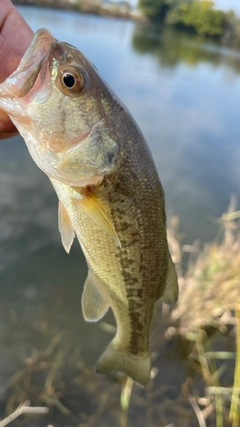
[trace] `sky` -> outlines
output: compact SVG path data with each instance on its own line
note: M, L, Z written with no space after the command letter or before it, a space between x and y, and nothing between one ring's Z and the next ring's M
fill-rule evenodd
M216 7L223 10L227 10L231 9L235 11L235 12L240 14L240 0L215 0L215 3Z

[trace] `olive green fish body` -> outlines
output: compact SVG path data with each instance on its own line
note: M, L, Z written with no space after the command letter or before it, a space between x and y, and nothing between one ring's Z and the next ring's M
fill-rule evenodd
M86 257L93 281L106 304L112 308L117 322L117 333L113 342L114 348L125 354L130 354L146 360L144 372L140 370L133 376L135 380L142 383L147 383L149 376L150 365L149 356L149 333L154 306L157 299L163 296L166 280L168 260L168 249L166 237L164 203L164 195L151 157L142 136L134 124L128 123L128 128L134 126L136 140L128 138L126 142L127 148L123 156L117 172L110 177L106 177L93 194L107 213L115 229L121 244L121 248L87 215L76 197L77 189L66 187L59 182L55 182L54 186L60 199L68 212L75 231ZM118 370L116 366L111 367L111 361L100 361L98 371ZM95 312L84 316L88 319L95 320ZM134 358L132 364L137 364Z

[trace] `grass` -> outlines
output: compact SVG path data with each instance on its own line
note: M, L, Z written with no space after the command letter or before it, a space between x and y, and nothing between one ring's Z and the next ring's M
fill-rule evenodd
M240 212L236 210L236 202L233 197L227 212L219 220L221 238L207 246L201 251L193 247L189 248L196 258L190 262L186 274L180 277L181 288L178 307L172 312L172 319L179 322L179 327L175 330L182 338L192 343L192 351L189 356L188 360L193 362L193 370L201 374L205 384L203 399L207 398L207 406L202 410L196 412L196 406L192 405L197 415L199 426L204 426L209 414L215 412L215 422L210 425L218 427L230 426L235 427L240 426L240 401L239 397L240 389L240 307L239 299L240 295L240 225L239 221ZM223 348L218 349L222 336L231 338L232 348L234 342L235 346L230 352ZM228 385L222 377L227 370L230 374L227 379ZM213 351L212 346L218 348ZM234 359L235 366L231 365Z
M230 409L229 417L232 421L232 427L238 427L240 423L239 396L240 398L240 311L236 309L236 360L234 378L234 382L232 396L231 408Z

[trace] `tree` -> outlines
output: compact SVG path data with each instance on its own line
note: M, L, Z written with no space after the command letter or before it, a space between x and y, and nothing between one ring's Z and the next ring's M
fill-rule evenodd
M213 9L214 3L209 0L204 0L200 1L196 0L189 4L183 3L180 7L181 20L186 26L190 27L194 27L197 33L201 35L211 35L218 36L223 34L224 28L224 15L222 11Z
M139 7L148 18L153 21L164 21L167 13L169 9L169 1L167 0L139 0Z
M224 31L224 13L219 10L215 10L213 1L207 0L139 0L139 6L145 15L153 21L165 21L167 24L172 25L191 28L200 35L221 36Z

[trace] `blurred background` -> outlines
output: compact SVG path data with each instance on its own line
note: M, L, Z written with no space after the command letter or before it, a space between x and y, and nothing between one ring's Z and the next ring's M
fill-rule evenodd
M239 2L235 0L202 1L192 0L142 0L138 3L83 0L32 0L13 2L34 31L41 27L47 27L56 38L76 46L94 63L102 76L125 104L141 128L151 149L166 196L166 205L169 227L179 222L176 240L179 248L185 247L194 248L194 241L201 248L224 235L219 219L227 209L232 195L238 199L240 195L240 33ZM166 330L169 326L169 314L164 316L158 306L152 337L153 361L155 382L151 403L143 390L136 386L127 418L121 414L120 385L93 374L94 363L112 337L111 314L100 324L88 324L83 321L80 300L87 269L79 244L75 242L69 256L62 247L57 222L57 199L48 179L33 162L22 139L18 136L0 143L0 281L1 285L0 312L0 407L2 418L15 409L18 404L29 398L33 404L43 404L50 408L49 415L32 418L22 418L11 425L17 426L40 427L50 425L67 427L88 426L198 426L199 422L185 389L194 383L195 399L204 395L204 380L201 374L193 377L188 373L194 369L188 365L189 346L179 335L166 339ZM234 351L235 334L220 336L223 351ZM228 426L228 417L222 416L223 424L216 424L216 415L213 409L206 419L207 426ZM188 268L188 258L182 254L181 275L185 275ZM230 360L229 374L224 380L228 385L233 379L233 361Z

